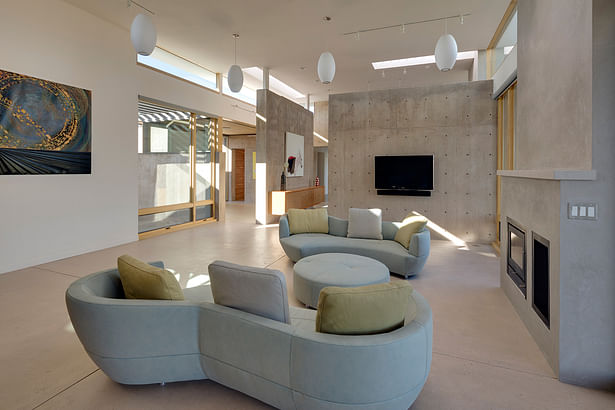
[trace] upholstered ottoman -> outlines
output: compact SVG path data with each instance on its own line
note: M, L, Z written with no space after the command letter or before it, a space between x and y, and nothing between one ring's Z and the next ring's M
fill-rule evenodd
M294 291L296 298L307 306L317 308L320 290L327 286L354 287L389 282L390 276L388 268L382 263L374 259L357 255L342 253L324 253L306 257L298 261L294 267Z

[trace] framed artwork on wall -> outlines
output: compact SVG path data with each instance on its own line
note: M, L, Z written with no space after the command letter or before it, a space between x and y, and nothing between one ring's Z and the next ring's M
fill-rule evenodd
M57 174L91 174L91 91L11 72L0 70L0 175Z
M298 135L290 132L286 132L286 172L289 177L299 177L304 175L304 163L305 159L304 146L304 136Z

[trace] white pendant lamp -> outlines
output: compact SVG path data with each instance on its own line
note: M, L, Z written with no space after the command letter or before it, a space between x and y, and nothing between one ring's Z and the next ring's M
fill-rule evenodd
M139 55L149 56L152 53L156 45L157 36L156 29L151 18L147 15L143 14L138 14L134 19L131 25L130 35L132 44Z
M318 61L317 70L320 81L324 84L328 84L332 82L334 78L336 69L335 62L333 55L329 52L323 52L320 56Z
M242 70L240 66L236 64L236 42L239 37L239 34L233 34L235 41L235 64L231 66L228 72L228 84L231 91L235 93L239 92L242 88L243 84L243 74Z
M435 58L436 64L439 70L445 72L451 70L455 64L457 57L457 44L454 38L451 34L443 34L438 40L435 49Z
M456 40L452 35L447 33L447 20L445 17L445 34L438 39L434 52L436 64L439 70L445 72L450 70L454 67L457 57L457 52L458 50Z

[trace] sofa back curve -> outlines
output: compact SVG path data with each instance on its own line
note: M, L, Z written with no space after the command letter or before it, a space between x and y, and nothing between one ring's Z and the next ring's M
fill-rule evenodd
M344 408L369 404L374 408L408 408L423 387L430 369L431 359L432 327L431 309L423 297L414 290L409 308L415 317L401 328L385 334L362 336L346 336L323 334L208 302L194 303L186 301L128 300L117 294L117 270L110 270L84 277L71 285L66 293L67 307L76 332L89 355L111 379L124 384L144 384L208 378L279 408ZM109 297L98 294L103 289ZM174 361L166 361L165 357L172 357Z

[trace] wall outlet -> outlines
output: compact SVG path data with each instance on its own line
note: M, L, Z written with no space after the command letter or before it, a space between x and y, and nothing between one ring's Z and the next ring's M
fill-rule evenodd
M587 220L597 220L597 207L596 203L568 203L568 219Z

